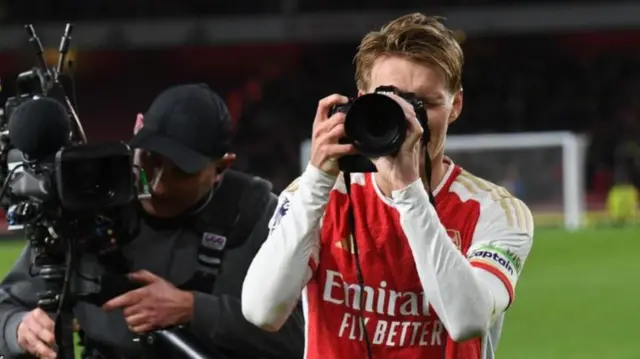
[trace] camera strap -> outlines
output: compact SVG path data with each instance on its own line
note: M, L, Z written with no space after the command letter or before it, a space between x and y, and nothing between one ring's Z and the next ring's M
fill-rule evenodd
M344 181L348 198L347 221L348 233L353 239L353 253L358 284L360 293L364 293L364 279L360 261L357 238L356 237L356 220L354 210L354 204L351 189L351 172L343 172ZM362 330L367 355L366 359L372 359L372 346L367 330ZM359 305L360 311L358 318L359 318L361 328L366 328L364 317L364 296L360 296L360 301Z
M216 276L220 274L224 257L226 250L241 246L247 240L257 223L264 214L264 205L268 200L271 189L271 184L264 180L235 171L229 170L216 190L211 200L201 213L197 215L195 226L196 232L203 234L197 253L198 270L181 288L185 290L193 290L211 294L215 283Z
M436 207L436 203L431 186L432 174L432 166L430 157L427 152L425 163L425 170L428 181L428 185L427 192L431 203L434 207L435 208Z

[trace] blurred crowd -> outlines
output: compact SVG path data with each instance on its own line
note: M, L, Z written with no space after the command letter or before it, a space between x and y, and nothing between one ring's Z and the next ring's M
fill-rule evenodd
M172 84L191 82L206 82L225 96L235 121L237 168L272 179L276 191L280 191L300 173L300 143L309 138L316 106L319 99L335 92L355 96L353 58L358 43L346 42L339 44L272 44L174 48L168 50L94 51L78 54L76 82L80 112L91 139L100 140L128 139L136 113L143 112L156 94ZM461 36L466 58L463 78L464 106L462 116L450 128L451 134L546 131L566 130L586 134L589 139L586 176L591 202L603 203L607 192L614 183L624 181L640 186L640 102L636 101L640 93L640 34L636 32L598 33L591 33L479 38ZM552 152L496 155L490 163L477 163L471 158L464 161L467 165L494 174L489 179L503 184L527 199L529 194L537 199L560 203L561 192L546 190L552 183L562 183L562 160L560 148ZM8 89L15 74L24 70L26 56L16 60L0 53L0 76ZM321 6L322 1L311 1L306 5ZM548 171L537 170L546 164Z
M614 173L622 166L636 184L640 184L640 176L627 158L640 158L636 149L640 140L640 71L636 65L640 59L640 49L606 49L592 53L585 52L585 44L600 41L586 36L577 40L571 39L528 38L470 40L464 45L467 58L464 76L465 101L462 117L449 129L452 134L472 133L570 130L589 135L591 144L588 151L588 187L594 199L602 199L615 179ZM238 139L247 168L273 179L280 188L299 173L298 154L300 141L309 137L315 107L319 99L333 92L355 95L352 59L355 49L353 45L327 47L321 46L307 52L297 67L277 78L260 84L262 96L246 102L239 124ZM553 169L539 172L554 178L547 178L543 185L549 187L549 181L561 182L561 153L558 148L552 156L542 155ZM509 177L532 168L530 159L520 156L520 164L506 164L497 158L493 163L504 167L504 176ZM525 170L517 171L518 165Z

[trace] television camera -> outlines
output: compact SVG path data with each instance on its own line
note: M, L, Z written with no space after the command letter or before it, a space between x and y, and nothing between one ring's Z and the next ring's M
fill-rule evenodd
M135 199L149 196L145 172L139 168L139 176L134 175L131 149L123 142L97 144L89 144L74 106L66 94L62 82L63 69L70 42L73 25L67 23L59 50L60 54L56 68L49 68L43 56L43 47L32 25L25 26L30 42L36 52L37 66L19 75L16 80L16 95L7 99L0 115L0 179L3 184L0 194L0 204L5 209L9 230L24 231L32 253L33 267L46 284L46 290L38 295L38 307L49 313L54 313L56 343L58 350L58 358L65 359L70 352L63 341L61 317L70 313L75 302L82 301L100 305L112 298L137 287L127 279L128 266L121 252L121 247L133 237L137 222ZM187 358L209 358L194 340L181 328L168 328L136 338L144 347L146 353L151 353L150 343L163 345ZM80 273L78 261L85 255L93 255L105 269L105 273L97 278L88 278ZM138 179L143 190L138 193Z

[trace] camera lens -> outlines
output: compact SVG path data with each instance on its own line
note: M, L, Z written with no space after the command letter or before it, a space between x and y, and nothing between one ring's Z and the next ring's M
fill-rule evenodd
M99 161L77 161L74 163L67 163L65 175L69 176L65 178L74 178L73 182L71 183L75 188L76 193L86 201L100 201L109 196L105 192L109 192L109 185L108 187L109 178L108 173L104 173L104 164Z
M398 103L394 100L385 95L373 93L362 96L355 100L350 108L345 121L345 130L347 137L351 139L357 150L363 155L370 157L378 157L397 153L405 139L408 126L402 109Z

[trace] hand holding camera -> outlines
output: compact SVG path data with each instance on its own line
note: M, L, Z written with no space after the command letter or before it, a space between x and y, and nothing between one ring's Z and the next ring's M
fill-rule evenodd
M408 186L420 177L419 169L420 151L421 146L420 141L424 131L422 126L418 121L414 107L404 99L393 93L383 94L393 99L401 107L408 125L405 139L397 153L395 154L371 158L378 172L391 186L392 190L399 190Z
M345 138L345 126L344 128L345 117L344 113L337 112L330 114L331 111L335 106L347 104L348 98L337 94L333 94L320 100L314 120L312 138L312 145L310 161L312 165L326 173L335 176L339 174L340 170L338 164L337 159L354 151L354 144L344 144L339 142L341 138Z
M372 93L366 94L342 104L334 106L327 115L331 118L342 112L345 116L340 128L344 129L338 143L353 145L353 152L358 155L347 154L338 161L340 171L358 173L366 172L378 172L391 185L392 191L404 188L420 177L419 166L421 145L420 138L425 146L429 138L427 114L423 102L412 93L405 93L392 86L380 86Z
M55 348L54 321L42 309L36 308L25 315L17 330L17 338L20 345L25 351L39 358L50 359L54 359L57 357L56 352L51 348Z

